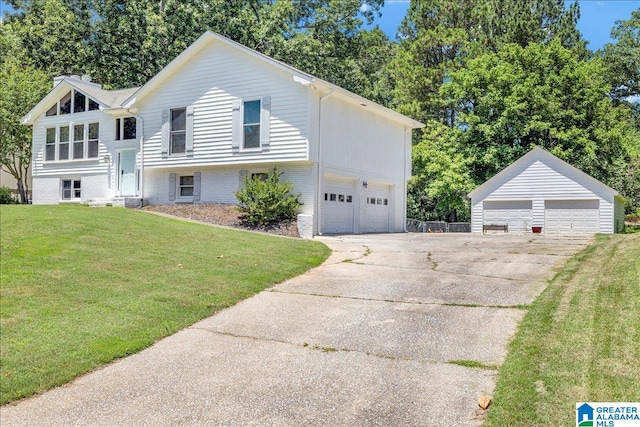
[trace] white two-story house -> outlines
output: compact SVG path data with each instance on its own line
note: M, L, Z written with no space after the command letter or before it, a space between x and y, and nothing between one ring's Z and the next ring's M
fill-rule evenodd
M22 119L24 124L33 126L33 204L75 203L116 204L227 203L238 203L233 192L241 188L244 177L267 172L275 166L292 182L303 203L299 213L311 234L336 233L402 232L406 221L406 184L411 172L412 129L422 127L421 123L211 32L207 32L142 87L115 91L104 90L85 75L55 78L53 90Z

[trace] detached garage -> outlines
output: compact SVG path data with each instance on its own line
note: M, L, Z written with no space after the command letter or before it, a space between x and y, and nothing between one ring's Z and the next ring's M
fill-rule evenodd
M484 229L500 228L490 226L506 226L509 232L531 232L534 228L546 234L577 234L612 233L622 231L624 226L624 199L613 189L565 162L543 149L537 147L467 195L471 198L472 208L472 232L482 233Z

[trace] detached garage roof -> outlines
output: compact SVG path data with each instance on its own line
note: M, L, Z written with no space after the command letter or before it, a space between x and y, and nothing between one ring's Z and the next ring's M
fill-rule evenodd
M473 200L482 200L513 178L517 176L537 161L541 162L563 175L595 193L600 195L605 196L622 198L617 191L555 156L549 152L539 147L534 147L533 149L506 168L469 193L467 196ZM542 181L539 185L545 185Z

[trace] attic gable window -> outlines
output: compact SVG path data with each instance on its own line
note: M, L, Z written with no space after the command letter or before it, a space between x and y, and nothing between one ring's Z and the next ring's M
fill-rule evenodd
M74 92L74 113L77 113L84 112L86 107L86 99L85 95L79 92L75 91Z
M60 114L62 115L71 113L71 93L73 92L69 92L61 99L59 103L60 105Z
M88 111L99 110L99 103L88 97L84 94L75 90L71 90L53 105L45 114L47 117L61 115L76 113L80 113Z

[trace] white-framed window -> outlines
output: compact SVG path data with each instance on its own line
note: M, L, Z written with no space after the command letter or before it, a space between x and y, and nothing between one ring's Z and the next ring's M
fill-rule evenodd
M45 161L56 161L56 127L46 128L45 151Z
M58 160L69 160L70 137L69 126L62 126L58 128Z
M99 110L99 104L95 101L81 92L75 90L71 90L61 98L53 105L49 109L45 114L47 116L66 115L64 114L80 113L88 111Z
M266 181L268 177L268 174L265 172L253 172L255 173L251 173L250 178L251 176L251 180L253 180L257 179L262 181Z
M85 95L80 92L73 90L74 96L74 101L73 112L75 113L79 113L84 112L87 106L86 105L87 100Z
M74 124L73 127L73 159L82 159L84 156L84 124Z
M186 150L186 108L170 109L170 128L169 155L184 154Z
M185 107L178 107L162 110L162 136L161 155L164 157L190 157L194 155L194 115L195 109L193 105L189 105Z
M58 161L80 160L97 159L99 154L99 122L88 122L86 123L71 123L54 127L46 128L45 137L45 161L51 162Z
M115 140L125 140L136 139L137 128L136 130L137 123L135 117L126 117L122 118L116 118L115 136L116 134Z
M243 101L243 106L242 110L243 122L242 145L243 149L260 149L261 105L261 99L255 99L253 100L247 100Z
M178 184L177 193L179 199L192 199L194 195L194 175L185 175L183 176L179 176L177 184Z
M99 123L96 122L88 124L87 147L87 158L97 158L99 153Z
M268 151L270 144L270 132L271 100L271 96L260 96L233 100L232 105L232 147L236 153L240 154L246 152L249 154L256 151Z
M61 179L61 200L81 200L81 179Z

